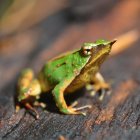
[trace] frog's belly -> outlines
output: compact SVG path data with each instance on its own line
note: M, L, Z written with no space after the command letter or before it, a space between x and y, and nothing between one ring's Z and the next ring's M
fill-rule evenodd
M93 78L98 71L100 69L98 67L94 67L90 69L85 69L84 72L77 76L67 88L66 91L66 93L70 93L75 91L83 87L87 84L91 82L93 79Z
M87 74L85 74L81 76L77 76L67 88L65 92L66 93L70 93L75 91L83 87L88 83L91 81L91 77Z

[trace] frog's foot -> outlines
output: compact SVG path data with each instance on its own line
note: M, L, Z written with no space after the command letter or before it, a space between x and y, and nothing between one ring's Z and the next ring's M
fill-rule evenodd
M110 86L109 84L104 82L105 83L97 83L93 85L88 85L86 86L87 90L88 90L92 91L90 93L91 96L95 96L98 92L99 94L99 100L102 101L105 95L105 94L110 95L111 91Z
M77 101L75 102L71 105L65 109L59 110L62 112L66 114L81 114L85 116L86 116L86 113L85 112L81 112L79 111L87 108L91 108L92 106L91 105L87 105L76 108L73 108L79 103Z
M46 108L46 104L42 102L35 101L34 104L34 106L45 108Z
M93 85L94 92L93 90L91 93L93 97L96 93L99 93L99 100L102 101L106 93L109 95L111 93L110 86L108 83L102 82L104 83L100 83Z
M98 72L92 77L91 81L91 85L89 85L88 84L87 89L92 90L93 89L92 93L91 91L91 96L93 96L97 93L99 93L99 100L103 100L105 93L107 93L109 95L111 92L110 88L110 84L107 83L104 79L102 75Z
M25 103L25 107L30 110L34 112L35 114L36 119L39 119L39 115L36 109L32 107L29 103Z
M77 108L77 110L81 110L87 108L91 108L93 106L89 105L87 105ZM72 108L78 105L78 101L76 101L72 103L69 107L70 108Z

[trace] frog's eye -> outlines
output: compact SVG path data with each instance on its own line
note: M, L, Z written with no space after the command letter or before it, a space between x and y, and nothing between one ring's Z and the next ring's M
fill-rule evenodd
M92 54L92 46L84 46L83 45L82 50L83 55L88 56Z

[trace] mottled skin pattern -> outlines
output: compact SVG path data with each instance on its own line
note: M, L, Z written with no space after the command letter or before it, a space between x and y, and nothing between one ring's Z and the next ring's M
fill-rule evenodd
M99 71L100 66L109 54L111 50L112 45L117 41L115 40L111 41L99 40L94 43L84 43L80 49L60 56L51 60L46 64L44 66L40 72L37 78L34 78L33 71L30 69L24 69L18 81L18 102L22 103L26 107L34 111L38 115L37 113L31 105L30 100L33 99L33 102L37 100L42 92L45 93L49 91L53 94L56 104L60 111L65 114L84 114L85 116L85 113L78 111L84 108L89 108L92 106L88 105L78 108L74 108L75 105L67 106L67 105L64 98L64 94L66 93L73 92L78 89L88 84L92 83L95 91L98 92L98 90L104 89L108 89L109 85L105 82L103 78L98 71Z

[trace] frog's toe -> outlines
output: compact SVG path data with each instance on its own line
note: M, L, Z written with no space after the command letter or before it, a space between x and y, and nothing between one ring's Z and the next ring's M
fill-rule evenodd
M70 108L72 108L78 105L78 101L76 101L72 103L69 107Z
M91 96L93 96L97 93L99 93L99 100L101 100L102 101L105 95L105 94L110 95L111 93L111 89L109 84L107 83L99 83L101 84L97 84L93 86L93 91L91 92Z
M106 92L103 88L102 90L101 88L99 96L99 100L102 101L104 98Z
M111 89L100 89L99 92L99 99L101 102L104 98L105 94L110 95L111 93Z
M89 105L84 105L86 106L82 106L78 108L75 108L73 109L77 111L80 110L87 108L91 108L93 106Z
M34 104L34 106L41 107L44 109L45 107L46 109L46 104L42 102L35 101Z

